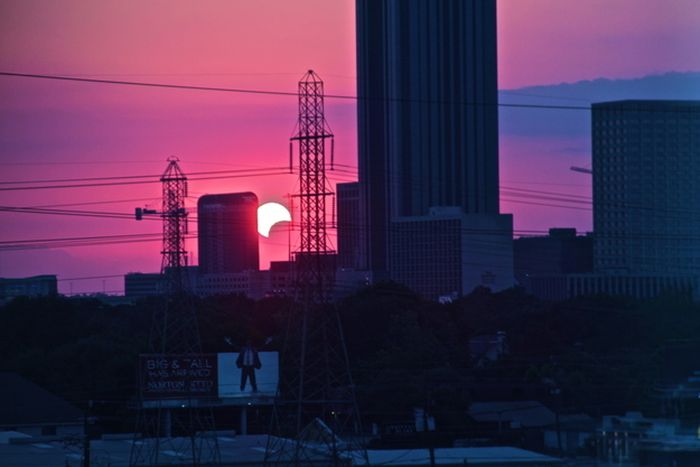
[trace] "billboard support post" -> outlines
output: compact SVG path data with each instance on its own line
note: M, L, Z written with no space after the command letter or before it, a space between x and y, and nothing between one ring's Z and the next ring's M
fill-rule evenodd
M247 427L248 419L248 415L247 411L248 407L244 404L241 408L240 419L240 434L243 435L247 435L248 430Z

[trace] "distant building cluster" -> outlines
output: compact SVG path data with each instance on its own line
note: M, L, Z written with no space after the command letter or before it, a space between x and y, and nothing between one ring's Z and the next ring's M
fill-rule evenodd
M259 299L274 296L284 296L291 292L292 268L292 263L288 261L272 261L269 270L250 269L236 272L214 274L201 272L201 266L191 266L186 268L187 274L186 288L200 296L236 294L245 295L254 299ZM126 297L133 299L138 299L162 294L163 276L159 273L128 273L124 278Z
M551 258L542 257L539 262L533 260L544 239L516 239L516 271L520 282L540 298L560 300L582 295L608 294L645 299L669 294L685 296L695 300L700 299L700 168L700 101L627 100L594 104L592 112L593 211L594 231L584 254L581 242L564 247L570 256L590 255L592 267L580 263L576 270L566 267L552 268Z
M594 230L595 234L595 268L599 273L622 274L643 274L677 276L700 274L700 143L700 102L630 100L594 104L592 113Z
M25 278L0 278L0 305L19 297L28 297L53 296L57 294L57 279L56 275L41 275Z

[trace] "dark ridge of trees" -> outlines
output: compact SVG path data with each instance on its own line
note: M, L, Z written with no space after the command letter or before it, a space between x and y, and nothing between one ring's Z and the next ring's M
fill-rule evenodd
M342 318L361 410L366 423L410 420L413 407L428 407L438 420L438 426L458 431L468 430L463 414L473 399L538 399L545 403L560 404L563 410L599 415L635 410L657 415L660 405L654 389L669 378L668 346L700 345L700 306L670 297L645 302L608 297L586 297L559 303L543 302L516 288L495 294L480 289L452 303L443 305L423 299L399 285L383 282L347 297L335 304ZM109 421L110 429L133 430L128 404L136 394L136 365L138 353L146 351L152 311L161 304L156 298L131 305L108 306L95 299L51 297L17 299L0 308L0 371L14 371L81 407L89 399L97 400L96 411ZM256 301L234 295L195 299L204 352L234 351L250 337L262 350L281 350L292 302L282 297ZM505 331L509 353L498 361L476 367L469 358L469 338ZM694 352L673 356L675 367L685 358L690 369L697 357ZM551 387L560 389L560 400L551 400ZM225 343L226 336L234 342L234 349Z

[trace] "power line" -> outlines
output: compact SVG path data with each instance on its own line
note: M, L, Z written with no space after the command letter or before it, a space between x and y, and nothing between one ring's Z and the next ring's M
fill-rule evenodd
M502 186L500 201L516 203L538 205L549 207L590 211L593 203L590 197L576 194L539 190L534 190ZM132 215L127 213L100 211L90 211L59 209L52 209L39 206L20 207L14 206L0 206L0 211L20 213L39 214L68 215L90 217L123 218L132 219ZM677 218L700 214L696 211L677 209L663 209L625 202L601 201L596 205L614 208L624 208L630 210L652 211L652 215L670 218ZM195 222L197 218L189 217L190 222ZM149 221L157 219L149 217Z
M137 87L158 88L212 92L221 92L245 94L295 97L299 96L298 92L288 91L266 90L209 86L175 84L90 78L74 76L0 71L0 76L52 80L98 84L116 85ZM400 102L443 104L458 104L472 106L535 109L571 110L584 111L591 111L592 107L588 105L563 105L541 104L529 104L477 102L444 100L413 99L405 98L376 98L342 94L325 94L324 97L330 99ZM671 111L667 109L628 108L615 110L619 112L650 112L698 113L700 110L682 109L675 109Z
M153 201L154 203L160 201L157 197L152 197L150 198L137 198L114 200L95 201L83 202L72 203L52 204L46 205L28 206L26 207L33 208L53 208L66 207L83 206L92 205L115 204L121 204L138 202L149 201Z
M0 184L6 185L17 184L59 183L78 182L104 181L113 180L123 180L147 178L156 179L160 182L160 178L162 174L148 174L144 175L132 175L114 176L92 177L79 178L59 179L20 180L10 181L0 181ZM188 176L214 175L248 173L254 172L269 171L289 170L289 167L260 167L259 168L233 169L213 171L188 172Z
M36 214L55 215L102 218L125 219L133 219L134 215L123 213L118 213L99 211L84 211L60 209L36 208L32 208L4 206L0 206L0 212L2 212Z
M97 183L74 184L54 185L41 185L21 187L1 187L0 191L20 191L33 190L56 189L89 188L97 187L114 186L134 185L143 184L161 183L159 179L154 180L143 180ZM272 171L273 169L265 169L271 172L248 173L233 175L209 176L193 178L187 178L191 181L240 178L266 176L287 175L291 174L288 169L282 170Z
M144 179L152 179L148 182L160 183L160 175L156 174L146 174L144 175L135 175L113 176L76 178L58 179L19 180L11 181L0 181L1 185L24 185L29 184L52 183L86 182L101 181L123 180ZM193 172L189 173L190 176L218 175L233 174L257 174L261 172L276 171L280 171L284 170L289 174L289 167L260 167L262 168L240 169L232 169L215 171Z
M58 278L56 282L68 281L72 281L93 280L97 279L118 278L123 278L126 274L111 274L113 275L90 276L77 277L67 278Z
M221 92L294 97L300 96L297 92L288 91L266 90L205 86L161 83L90 78L73 76L11 72L1 71L0 76L41 79L98 84L104 84L153 88L160 88L214 92ZM591 106L571 105L528 104L490 103L465 101L457 103L474 106L491 106L515 108L546 109L573 110L580 110L591 111ZM371 98L360 98L359 96L338 94L327 94L323 97L330 99L357 100L378 100ZM382 98L383 101L439 103L443 101L420 100L397 98ZM456 103L453 101L444 101L444 103Z
M73 237L54 238L44 239L13 240L7 241L0 241L0 248L6 245L13 245L39 243L40 244L48 242L75 241L98 240L133 238L155 236L161 237L161 233L142 233L138 234L127 234L117 235L95 236Z

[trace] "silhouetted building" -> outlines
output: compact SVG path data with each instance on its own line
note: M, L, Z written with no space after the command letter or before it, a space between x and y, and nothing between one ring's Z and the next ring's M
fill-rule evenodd
M427 298L446 300L470 293L477 287L486 287L495 291L513 286L512 227L512 217L508 215L495 215L464 214L459 207L430 209L429 215L398 218L393 222L390 249L391 278L405 285Z
M340 183L336 185L337 205L337 228L338 268L357 269L362 268L361 241L362 230L360 220L360 194L358 181L350 183Z
M206 195L199 198L197 211L198 215L199 271L201 275L228 273L236 273L248 270L258 270L259 266L257 219L258 199L254 193L246 192L242 193Z
M18 437L31 436L46 436L77 437L82 435L84 426L83 412L66 401L17 374L10 372L0 372L0 432L10 431L19 433ZM3 465L18 465L10 463L4 458Z
M533 276L575 273L593 273L593 239L592 235L578 236L575 228L551 228L548 236L522 237L514 240L514 265L515 277L519 284L527 288L529 287L528 279Z
M129 273L124 276L125 296L129 298L136 299L159 295L163 291L164 282L161 273Z
M292 293L293 263L289 261L272 261L269 270L249 270L237 273L208 274L199 276L197 293L202 296L237 294L241 294L253 299L259 299L274 296L284 296Z
M470 217L477 226L490 223L499 227L496 237L500 239L500 230L511 218L499 218L496 16L496 1L432 0L357 0L358 128L360 207L363 229L367 234L362 240L363 267L371 271L376 279L387 276L401 281L411 260L404 252L416 252L425 244L426 238L415 243L405 229L429 230L433 227L406 224L413 217L420 218L429 216L431 208L455 207L468 216L481 216L482 220ZM457 263L465 265L469 262L456 250L436 252L436 256L415 261L426 266L425 270L439 270L441 259L458 255ZM479 267L490 267L482 251ZM445 247L453 248L461 242L446 242ZM465 287L461 282L456 291L470 292Z
M595 268L597 272L613 274L700 275L700 142L700 101L675 101L629 100L593 104L592 116L594 233L595 237Z
M197 291L199 295L204 296L238 294L245 295L251 298L261 298L255 286L259 284L264 278L266 271L248 270L243 272L233 273L204 274L200 278Z
M673 296L689 300L700 300L700 277L691 275L682 275L618 274L592 273L590 274L576 274L542 275L530 277L528 281L528 290L536 296L543 299L557 301L587 295L602 295L625 296L640 299L649 299L665 295Z
M292 283L292 271L293 263L290 261L270 261L270 286L271 284L270 294L280 296L289 294Z
M147 297L162 295L165 290L165 279L161 273L144 273L135 272L124 275L124 283L125 297L132 300L135 300ZM196 266L187 266L183 268L183 285L185 289L192 292L196 292L198 288L199 276L199 268Z
M24 278L0 278L0 303L6 302L18 297L27 297L48 296L57 294L57 277L54 275L41 275Z

